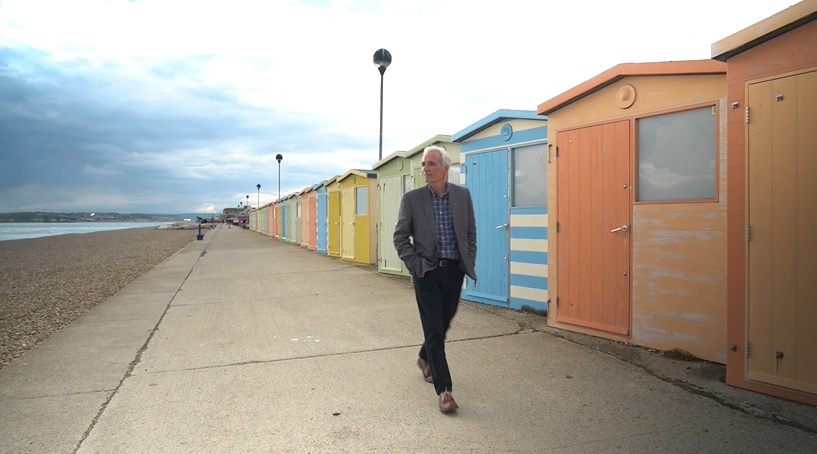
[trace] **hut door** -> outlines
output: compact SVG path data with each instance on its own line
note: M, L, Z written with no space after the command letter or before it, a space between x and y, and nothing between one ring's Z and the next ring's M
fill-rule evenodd
M747 313L747 357L748 379L811 393L817 393L817 286L817 188L817 132L814 121L817 116L817 71L748 85L748 140Z
M328 202L327 209L327 254L333 256L340 256L340 221L341 217L340 198L340 191L337 190L327 191L327 198Z
M355 187L343 187L341 191L341 258L354 260L355 254Z
M288 204L284 202L281 206L281 239L288 240L288 233L289 228L288 223Z
M302 244L306 244L309 249L316 249L317 221L317 202L316 195L314 192L307 198L307 211L304 218L308 221L306 232L307 238L302 238Z
M316 234L317 238L317 251L320 253L327 253L327 194L325 191L317 193L317 224L316 228L317 230Z
M381 270L399 274L403 272L403 263L394 247L393 236L398 214L398 208L403 192L403 175L395 175L397 176L385 177L380 181L379 188L380 214L381 224L378 230L379 236L379 266Z
M557 321L621 335L628 335L630 327L630 219L631 215L630 188L630 122L626 120L617 122L558 133L557 168L558 183L557 192L558 215L557 220L558 262Z
M477 283L468 278L464 298L474 301L502 306L507 306L509 302L509 200L508 173L508 149L489 152L469 154L465 161L466 184L472 195L476 220L477 242L477 253L475 269L478 279Z

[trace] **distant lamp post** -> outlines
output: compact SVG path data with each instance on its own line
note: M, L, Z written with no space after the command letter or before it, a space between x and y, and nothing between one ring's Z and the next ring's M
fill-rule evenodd
M382 160L383 127L383 96L384 74L387 67L392 63L392 56L386 49L382 48L374 52L373 63L377 66L381 76L380 93L380 120L379 143L379 160Z
M250 207L249 202L249 195L246 195L246 200L247 198L245 208L247 210L249 210Z
M257 200L257 208L260 208L260 191L261 185L259 184L256 185L258 193Z
M281 172L280 174L281 167L280 165L283 158L282 154L277 154L275 159L277 160L278 164L278 198L280 201L281 195Z

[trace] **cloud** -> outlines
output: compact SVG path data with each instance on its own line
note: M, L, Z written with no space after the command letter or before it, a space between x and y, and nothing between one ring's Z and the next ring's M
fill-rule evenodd
M235 206L241 201L257 203L256 184L262 184L267 202L277 197L279 152L282 194L297 191L353 168L369 168L378 160L380 75L371 60L375 50L385 46L394 58L384 77L383 155L412 148L437 134L454 134L499 109L535 110L538 104L621 62L709 58L710 44L789 6L784 0L692 0L674 6L646 0L565 2L509 0L500 5L451 0L417 0L410 2L338 0L293 1L123 0L7 0L0 2L0 211L50 210L176 213Z

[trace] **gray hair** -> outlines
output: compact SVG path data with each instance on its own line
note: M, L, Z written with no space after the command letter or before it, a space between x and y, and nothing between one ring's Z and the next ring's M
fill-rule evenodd
M431 145L424 148L423 155L431 151L434 151L439 153L444 164L450 167L452 163L452 159L450 155L447 151L444 146L440 145Z

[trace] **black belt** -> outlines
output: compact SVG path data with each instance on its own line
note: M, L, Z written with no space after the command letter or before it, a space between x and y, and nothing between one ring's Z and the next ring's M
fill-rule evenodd
M438 266L441 267L447 267L458 266L459 260L449 259L442 259L438 260Z

